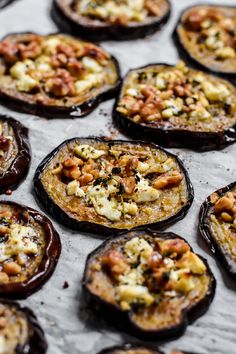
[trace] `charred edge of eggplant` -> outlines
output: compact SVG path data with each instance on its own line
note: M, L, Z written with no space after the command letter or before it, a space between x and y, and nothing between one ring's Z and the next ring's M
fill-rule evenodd
M110 55L111 60L114 64L118 76L117 83L113 87L93 98L79 105L75 105L71 107L67 107L47 105L42 104L38 103L30 103L28 102L2 92L0 87L0 100L1 104L15 111L44 117L49 119L58 118L82 118L90 114L102 102L114 98L119 90L121 82L121 73L120 66L118 61L115 56ZM25 32L19 33L10 33L3 37L1 41L11 36L25 34L38 34L34 32ZM61 34L57 32L51 34ZM65 33L61 33L62 35Z
M116 111L122 92L123 85L125 82L130 72L145 69L153 65L163 65L167 67L172 67L172 65L164 63L152 63L141 67L129 70L122 81L120 87L120 91L115 102L112 115L114 123L119 130L124 134L134 138L141 139L152 142L165 147L174 148L189 148L193 150L201 152L215 150L220 150L233 143L236 141L236 124L227 130L220 132L200 132L188 131L181 129L169 129L153 128L147 125L137 123L123 114Z
M207 197L207 198L203 203L200 209L199 220L199 230L202 237L203 237L210 247L212 253L216 255L216 257L220 264L222 264L225 269L229 275L230 275L233 280L236 280L236 272L232 270L230 265L227 260L224 253L217 243L211 235L210 227L209 222L208 220L210 211L214 205L211 201L211 195ZM236 182L234 182L222 188L216 191L216 192L220 197L232 189L236 187Z
M5 8L6 7L10 5L17 0L0 0L0 10Z
M0 114L0 121L4 121L12 127L18 148L18 153L16 157L7 171L0 175L0 194L4 193L8 190L15 190L18 186L26 177L28 173L30 167L31 157L30 145L28 135L28 129L24 126L18 121L8 116L4 116Z
M139 349L144 349L150 351L150 354L164 354L162 350L161 352L159 349L149 345L148 346L144 344L145 345L139 344L123 344L125 345L116 346L108 348L106 348L99 352L98 354L112 354L116 351L125 351ZM180 351L180 354L194 354L193 352ZM195 354L198 354L196 352ZM172 353L171 351L170 354Z
M103 242L100 246L88 255L83 276L82 283L83 290L87 304L97 312L101 316L105 318L111 324L119 328L120 331L124 331L136 337L146 340L160 342L164 340L176 339L183 335L186 330L188 325L192 323L201 316L205 314L214 298L216 286L216 280L212 272L206 259L198 254L194 253L204 262L211 280L208 291L204 298L192 307L189 309L182 310L182 320L179 324L160 330L143 330L134 324L131 319L132 311L124 312L118 308L118 306L108 303L98 296L91 293L87 286L86 278L87 276L87 270L90 260L103 249L106 244L123 237L128 232L123 232L119 234L109 238ZM164 233L152 230L147 228L140 231L139 234L147 234L153 237L155 236L162 237L165 239L179 238L184 240L190 246L190 250L193 251L193 250L189 243L183 238L175 233L169 232Z
M115 40L119 41L135 39L139 38L143 38L154 33L162 28L168 21L171 14L171 4L169 0L165 0L168 4L169 10L162 17L155 21L154 19L151 23L146 23L141 25L127 26L126 27L119 25L109 25L99 26L85 25L73 20L73 19L68 17L63 11L63 7L58 4L58 1L54 0L52 5L51 12L51 16L53 20L59 28L63 31L78 35L84 38L93 40L98 41Z
M6 204L14 207L26 210L33 219L43 227L45 233L46 249L41 262L37 270L36 274L33 274L30 278L23 282L16 283L2 284L0 286L0 297L9 299L24 299L31 295L40 289L49 279L52 275L55 269L59 259L61 252L61 243L59 235L53 226L51 222L46 216L35 210L31 208L19 204L14 202L1 200L0 203Z
M44 332L40 324L39 323L37 318L33 311L27 307L25 307L18 303L13 301L0 298L0 303L4 304L3 305L15 307L17 311L21 311L25 314L29 324L29 337L27 342L23 345L18 345L16 349L16 353L19 354L45 354L47 350L48 346Z
M139 344L125 344L119 346L119 345L108 348L106 348L99 352L98 354L114 354L115 351L124 351L141 349L145 349L151 352L149 353L151 354L165 354L157 348L151 347L149 344L148 346L144 344L145 345Z
M180 15L175 28L172 34L172 37L180 57L184 59L188 64L192 66L208 72L226 79L230 81L234 84L236 85L236 73L228 72L223 72L215 70L209 66L209 67L203 64L199 61L193 56L191 54L182 42L178 33L178 29L182 24L182 19L185 12L197 7L206 5L213 8L216 7L231 8L235 8L234 6L214 4L203 3L199 3L189 7L185 8Z
M56 148L48 155L44 159L37 168L35 174L33 182L34 191L38 201L39 201L41 206L63 225L74 230L108 236L114 233L119 233L122 231L131 231L129 230L112 228L94 223L86 221L78 221L72 218L61 208L56 204L46 191L41 181L41 177L48 164L63 146L75 140L88 140L92 139L96 142L101 142L117 144L127 143L128 144L142 144L152 146L150 147L164 151L168 155L176 159L186 180L187 192L187 201L177 214L170 217L169 218L159 222L134 228L131 230L139 230L148 227L154 229L163 229L177 221L183 219L188 212L192 204L194 197L194 190L187 171L184 166L182 161L175 155L165 150L161 147L152 143L148 143L144 141L111 140L111 141L101 138L88 137L88 138L77 137L65 141Z

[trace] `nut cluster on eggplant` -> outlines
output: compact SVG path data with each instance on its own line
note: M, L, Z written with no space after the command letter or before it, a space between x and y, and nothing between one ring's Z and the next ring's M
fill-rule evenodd
M236 181L223 188L216 191L206 199L201 208L200 217L200 232L209 244L211 249L216 255L219 261L225 268L228 273L236 280L236 257L235 253L236 241Z
M142 231L133 231L121 234L106 241L88 256L83 279L84 292L89 304L97 310L101 316L119 327L123 330L141 338L158 341L177 337L184 332L188 324L204 313L208 308L214 296L215 288L215 280L207 263L203 258L193 252L188 243L178 235L171 233L160 233L146 229Z
M98 353L101 354L165 354L157 348L152 347L144 345L138 345L126 344L122 346L117 346L105 349ZM168 354L192 354L194 353L179 351L180 350L175 350L173 351L172 351Z
M187 173L179 159L174 155L151 143L124 141L108 141L97 138L74 138L64 142L47 156L39 166L36 172L34 180L34 189L39 200L49 213L64 225L73 229L104 234L110 234L115 232L137 228L147 225L151 227L164 227L171 223L184 217L191 205L193 198L193 189Z
M0 345L1 353L6 354L45 354L47 350L47 344L45 336L43 331L36 317L33 312L29 309L18 304L10 301L0 300Z
M19 122L12 118L7 116L0 115L0 193L2 194L9 190L14 190L23 180L26 176L28 172L30 164L31 159L29 142L28 137L28 129Z
M181 61L175 66L164 64L151 64L141 68L130 70L124 79L122 87L113 112L114 121L121 130L131 136L153 141L168 147L187 147L196 150L204 150L219 149L236 141L236 89L230 82L203 72L190 69Z
M9 298L25 298L42 287L45 282L50 278L56 266L61 250L61 244L59 236L48 218L37 211L27 207L8 201L1 201L0 204L0 297Z
M102 101L113 97L118 87L120 79L119 68L117 60L99 46L92 43L83 41L72 37L60 34L53 34L44 36L33 33L19 33L6 36L0 43L0 99L2 99L2 103L7 105L14 109L33 114L36 114L52 118L58 117L69 118L81 117L89 114Z
M72 1L68 0L54 0L51 13L54 20L59 27L64 31L68 31L72 33L76 33L80 36L96 40L106 40L108 39L123 40L138 38L146 36L155 32L168 21L171 10L171 5L169 0L135 0L137 1L124 0L118 2L114 0L106 1L108 0L76 0Z
M236 31L236 7L224 6L216 6L204 4L200 4L186 9L181 15L176 27L174 34L174 38L180 53L185 59L194 64L213 73L225 75L230 79L236 78L236 39L235 35Z

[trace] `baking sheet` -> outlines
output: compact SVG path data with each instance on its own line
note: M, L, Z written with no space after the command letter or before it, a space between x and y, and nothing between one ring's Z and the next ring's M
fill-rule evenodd
M63 248L62 254L56 271L44 288L23 302L35 311L46 333L49 344L49 354L95 354L103 348L125 342L138 341L107 326L101 319L97 319L84 306L81 296L81 280L86 256L102 242L97 236L71 231L61 226L54 219L54 224L61 237ZM235 337L236 325L236 286L220 268L208 251L205 243L201 241L197 231L199 207L204 199L213 191L235 180L236 176L236 144L218 152L196 153L189 150L170 150L177 153L184 162L188 170L195 189L195 199L193 205L185 219L172 226L170 230L178 233L187 239L196 251L208 259L217 280L217 290L215 300L207 313L193 324L189 326L185 334L180 339L161 345L164 350L178 349L206 354L236 353L236 341ZM76 136L85 136L92 135L125 138L113 128L110 114L114 102L111 100L102 104L91 114L87 118L72 120L65 120L61 119L49 120L31 115L16 113L0 107L0 113L7 113L18 119L30 129L30 138L32 150L32 165L26 181L9 197L3 198L26 204L31 207L39 209L32 193L32 179L36 168L43 158L54 148L66 139ZM171 34L181 9L196 3L196 0L172 0L173 8L170 22L158 33L146 39L118 43L114 42L105 42L104 47L117 57L120 62L123 75L131 68L141 66L151 62L160 62L177 63L177 52L171 40ZM0 37L10 32L25 31L34 31L44 34L58 30L49 16L51 1L47 0L18 0L0 12ZM228 0L222 4L235 5L235 0ZM222 0L208 0L209 3L220 4ZM63 285L66 280L69 284L69 288L63 290Z

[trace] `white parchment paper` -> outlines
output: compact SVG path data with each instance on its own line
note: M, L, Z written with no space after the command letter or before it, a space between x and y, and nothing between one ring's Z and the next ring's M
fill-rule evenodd
M35 311L45 331L49 345L49 354L95 354L103 348L125 342L134 342L135 338L130 337L107 326L101 319L97 319L84 307L81 297L81 279L87 255L101 243L101 239L93 235L70 231L53 220L56 228L60 234L63 246L62 254L57 268L53 276L41 290L23 302ZM189 326L185 334L178 340L162 344L163 349L168 350L177 348L183 350L207 354L236 353L236 287L209 252L205 244L200 238L197 231L199 207L205 198L212 192L236 179L236 144L218 152L196 153L189 150L175 150L184 162L188 170L195 189L195 199L189 213L184 219L170 228L184 237L189 241L195 250L208 259L217 280L217 290L215 300L207 313L193 324ZM9 111L5 108L0 107L0 113L7 113L18 119L30 129L30 138L32 150L32 163L29 175L24 183L9 197L3 198L26 204L31 207L39 209L32 193L32 180L36 167L47 154L64 140L75 136L100 135L111 135L111 112L113 100L101 104L92 114L82 119L60 119L48 120L44 118ZM122 74L126 73L128 69L154 62L162 62L175 63L178 59L177 52L171 38L171 34L181 9L196 3L196 0L172 0L173 7L171 19L161 32L145 39L126 42L104 42L104 47L117 57L121 64ZM58 30L50 18L49 12L51 4L51 0L18 0L12 5L0 11L0 37L10 32L25 31L34 31L44 34ZM208 0L209 3L236 5L236 0L221 1L217 0ZM63 289L63 285L66 280L69 284L69 289ZM116 138L125 138L117 132Z

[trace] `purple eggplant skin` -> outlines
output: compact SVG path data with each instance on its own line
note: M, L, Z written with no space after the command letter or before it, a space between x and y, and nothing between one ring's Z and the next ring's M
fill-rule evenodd
M166 129L154 128L142 124L138 124L121 113L116 111L116 108L120 99L123 84L130 72L143 69L153 65L163 65L171 67L172 65L164 63L152 63L139 68L132 69L126 74L120 87L120 92L116 100L113 110L113 121L117 128L124 134L136 139L141 139L159 144L160 145L169 148L189 148L193 150L201 152L215 150L220 150L233 143L236 141L236 124L227 130L220 132L200 132L188 131L180 129Z
M138 345L132 344L124 344L124 345L107 348L99 352L98 354L113 354L117 351L122 351L137 350L141 350L139 349L145 350L147 350L151 353L149 354L165 354L157 348L145 345L136 344ZM194 354L194 353L192 353L184 351L178 351L179 353L184 354ZM196 352L195 354L198 354Z
M17 155L9 169L5 172L0 175L0 194L4 193L8 190L14 190L20 185L26 177L28 173L30 167L31 157L31 153L29 140L28 135L28 129L24 126L18 121L8 116L0 115L0 120L8 123L12 127L18 147L19 151Z
M230 275L233 280L236 280L236 277L235 264L231 264L226 255L222 250L214 239L211 234L209 222L209 216L213 206L210 199L210 195L203 203L200 209L199 220L199 227L200 233L202 236L206 241L210 247L210 248L213 254L214 253L218 260L220 264L222 264L225 269L229 275ZM236 182L234 182L216 191L217 194L221 197L226 193L232 189L236 187Z
M119 41L130 40L139 38L143 38L154 33L163 27L168 21L171 14L171 3L167 0L166 1L168 4L169 9L167 13L163 16L157 20L153 20L152 22L141 24L133 24L129 26L114 25L106 24L98 26L99 25L84 24L80 23L65 13L64 5L63 5L61 0L54 0L52 5L51 12L51 16L54 21L59 28L63 31L74 34L87 39L98 41L115 40Z
M104 141L108 144L116 144L122 143L150 145L152 147L165 151L167 155L174 157L177 161L185 177L187 188L188 198L186 203L180 211L175 215L165 220L148 225L149 228L156 229L162 229L184 218L191 206L194 198L194 190L187 171L184 166L181 160L175 155L154 144L141 141L114 140L110 141L102 138L81 138L77 137L65 141L52 151L49 155L45 157L36 170L33 182L34 191L37 198L40 203L46 210L49 213L59 222L63 225L74 230L108 236L114 233L121 233L120 229L111 228L87 221L79 221L71 217L55 203L47 193L41 181L41 177L44 171L50 162L63 146L77 139L86 141L89 140L100 141ZM144 227L138 227L137 229L141 229Z
M24 307L20 304L16 302L10 301L11 300L0 299L0 304L2 304L8 306L13 306L18 310L22 312L26 315L29 325L29 337L27 342L23 345L18 345L14 352L17 354L44 354L47 352L48 346L44 332L38 321L37 317L35 315L32 310L27 307Z
M35 103L33 104L15 97L6 94L0 91L0 103L8 108L18 112L25 113L38 116L43 117L50 119L57 118L71 118L69 119L78 118L82 118L90 114L94 110L95 110L100 103L110 99L114 98L119 90L121 82L121 78L120 67L117 59L113 56L111 56L111 60L112 60L115 66L118 75L118 79L116 85L107 91L102 93L96 97L89 100L81 104L70 107L57 106L47 105L40 103ZM23 34L37 34L32 32L24 32L22 33L11 33L2 38L1 41L10 36L17 36Z
M83 290L85 299L90 307L94 309L99 315L103 317L111 324L117 327L121 330L141 339L159 342L166 340L175 339L183 335L188 325L192 323L206 312L214 298L216 286L216 281L206 259L197 254L199 256L206 266L211 279L210 285L207 293L205 297L191 308L182 312L182 321L177 325L160 330L143 330L132 322L132 310L127 312L122 311L115 305L108 303L96 295L91 293L87 285L90 281L86 274L91 260L95 257L108 245L114 243L121 238L125 237L130 238L130 233L121 233L114 238L114 235L105 241L96 249L88 255L86 262L82 283ZM153 237L157 236L166 239L172 239L177 237L187 242L185 239L171 232L163 233L148 229L145 229L140 231L132 232L132 237L148 234Z
M61 253L61 243L60 238L57 232L54 228L50 220L46 216L31 208L16 203L11 201L0 201L0 204L3 203L20 209L27 212L38 224L43 227L45 233L46 241L46 246L45 253L36 273L32 275L29 279L24 282L4 284L0 284L0 297L8 299L24 299L39 290L49 279L52 275L55 269Z
M201 3L185 8L184 10L181 14L178 20L175 28L172 35L173 40L178 52L180 57L184 59L188 64L201 70L203 70L215 75L217 75L228 80L234 82L232 83L236 84L236 73L226 72L220 72L215 70L210 66L206 66L202 64L196 59L192 56L190 52L186 49L181 40L178 34L178 28L181 24L182 18L185 12L192 9L193 8L200 5L206 5L213 8L216 7L233 8L235 9L235 6L210 4L206 3Z
M141 350L146 350L150 351L150 354L165 354L157 348L151 347L151 346L136 344L138 345L132 344L123 344L125 345L116 346L104 349L97 354L113 354L117 351L123 351L134 350L138 350L143 349Z

